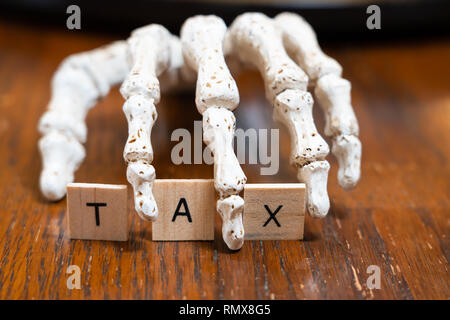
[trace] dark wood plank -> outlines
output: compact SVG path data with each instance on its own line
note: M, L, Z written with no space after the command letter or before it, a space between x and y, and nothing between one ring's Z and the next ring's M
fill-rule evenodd
M151 224L140 220L130 209L131 237L127 243L69 240L66 224L65 200L57 203L46 202L38 192L38 180L41 164L37 146L37 122L48 101L50 79L60 61L69 54L94 48L114 39L74 32L59 32L43 28L33 28L0 22L0 262L0 299L72 299L76 298L119 299L213 299L387 299L446 299L450 296L448 264L449 252L449 193L450 89L449 73L450 42L443 40L419 43L356 45L328 48L328 52L343 64L345 76L353 83L353 103L360 123L363 146L362 180L354 191L346 192L338 187L336 179L336 161L330 156L331 165L329 190L332 206L329 216L321 221L306 217L304 241L248 241L239 252L230 253L221 239L220 218L216 218L216 240L212 242L151 242ZM125 165L121 156L128 132L122 111L122 98L116 89L88 114L89 137L86 146L87 156L76 176L76 181L126 184ZM158 109L159 117L152 136L158 178L212 178L213 168L205 165L177 166L170 163L170 132L176 128L193 128L193 121L202 119L194 107L194 98L192 94L163 96ZM242 102L236 113L239 127L279 128L271 119L271 108L264 98L262 82L257 73L247 72L237 78ZM295 182L296 171L288 164L289 136L283 127L280 133L281 168L277 176L260 176L257 164L243 166L250 182ZM66 268L74 263L82 269L82 289L69 291L66 286ZM382 272L380 290L369 290L366 286L368 265L378 265ZM316 108L317 123L322 132L323 118Z

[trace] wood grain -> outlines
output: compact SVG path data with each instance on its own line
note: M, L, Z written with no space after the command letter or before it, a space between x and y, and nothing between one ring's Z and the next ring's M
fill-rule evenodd
M214 240L214 229L216 206L216 195L213 179L156 179L153 189L159 212L158 219L152 223L152 240L157 241L211 240Z
M246 184L244 188L244 213L243 217L245 234L245 240L299 240L303 239L305 214L305 202L306 188L304 183L272 183L270 184Z
M446 299L450 297L448 264L450 212L449 206L450 104L450 42L444 39L417 43L355 44L347 43L339 47L325 47L326 51L342 63L345 77L352 82L352 99L359 122L363 147L362 179L355 190L346 192L338 187L336 162L332 155L329 183L331 210L326 219L318 220L306 216L304 241L248 241L239 252L229 252L220 237L220 218L216 219L215 242L151 242L151 224L130 213L130 239L124 243L69 240L66 224L66 200L56 203L46 202L37 190L41 164L37 146L37 122L49 99L50 79L60 61L69 54L94 48L115 39L105 36L17 25L0 21L0 299L213 299ZM123 101L116 89L87 116L89 132L86 145L87 157L75 176L77 181L101 183L127 184L122 153L127 135L126 121L121 109ZM170 133L177 128L193 129L193 120L202 120L194 105L194 95L162 95L158 118L152 136L158 178L213 178L213 167L205 165L173 165L170 160ZM242 101L236 112L238 128L278 128L271 120L272 109L264 98L262 81L257 73L249 72L236 77ZM259 165L243 165L249 183L296 182L296 172L288 163L290 147L287 130L280 128L280 173L275 176L259 176ZM67 290L65 269L74 264L81 267L82 290ZM366 287L367 269L372 264L381 268L381 290L370 290ZM323 118L316 106L317 127L323 132Z
M127 241L129 232L128 227L128 194L126 185L91 184L83 183L71 183L67 185L67 229L70 239L76 239L122 241Z

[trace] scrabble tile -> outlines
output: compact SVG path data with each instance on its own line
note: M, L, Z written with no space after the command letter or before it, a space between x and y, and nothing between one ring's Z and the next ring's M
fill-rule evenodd
M244 190L244 201L245 201L243 218L245 233L245 239L250 240L294 240L303 239L303 235L305 211L305 185L300 183L290 183L288 184L246 184Z
M213 180L197 179L157 179L154 184L153 191L159 211L159 215L157 219L152 225L152 240L157 241L201 240L214 240L214 221L216 213L216 194Z
M71 239L107 240L118 241L126 241L128 237L127 198L127 186L123 185L94 184L82 183L72 183L67 185L67 205L69 234Z

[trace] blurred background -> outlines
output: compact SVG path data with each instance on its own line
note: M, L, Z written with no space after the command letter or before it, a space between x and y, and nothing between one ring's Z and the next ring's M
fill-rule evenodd
M291 11L300 13L312 24L322 40L339 41L351 38L364 40L381 39L399 37L435 36L449 33L450 8L448 0L387 0L381 1L359 0L234 0L227 1L203 0L190 1L186 0L174 0L160 1L138 0L117 1L99 0L93 1L80 0L0 0L0 17L29 23L50 24L64 29L67 16L62 14L69 5L76 4L82 8L82 31L97 31L127 34L134 28L150 23L158 23L164 25L173 33L177 34L182 23L189 17L196 14L216 14L223 18L228 25L238 14L249 11L259 11L271 16L283 11ZM369 4L377 4L381 7L382 15L382 29L368 34L365 22L367 18L366 9Z

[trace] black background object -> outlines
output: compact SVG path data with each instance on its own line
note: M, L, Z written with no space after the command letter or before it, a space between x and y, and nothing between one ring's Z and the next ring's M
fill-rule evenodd
M303 2L296 4L291 1L284 4L278 0L271 4L264 0L260 5L254 1L247 3L217 1L185 1L175 0L159 1L137 0L119 1L97 0L0 0L0 18L25 23L49 25L62 29L66 27L66 20L68 16L66 10L69 5L75 4L81 7L82 27L82 32L104 32L118 34L125 37L135 28L152 23L158 23L163 25L173 33L177 35L182 24L188 17L198 14L215 14L223 18L229 25L237 15L250 11L259 11L271 16L284 11L290 11L300 13L312 25L322 40L340 41L345 40L365 40L388 39L446 36L450 34L450 0L385 1L369 3L365 2L338 3L329 4L309 2ZM366 9L369 4L378 4L381 9L381 30L368 30L366 26L367 14Z

